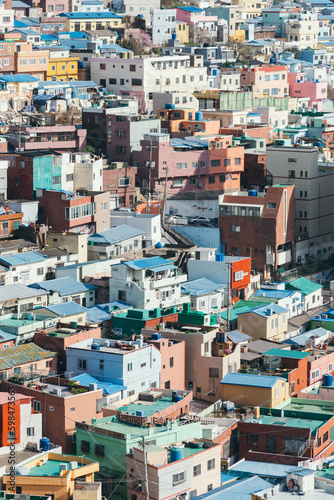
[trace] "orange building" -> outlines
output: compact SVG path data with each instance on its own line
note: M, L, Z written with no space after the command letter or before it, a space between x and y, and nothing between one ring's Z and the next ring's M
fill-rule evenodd
M178 389L180 390L185 388L185 341L172 340L164 338L153 338L154 333L151 338L146 339L147 343L152 344L161 352L161 363L160 386L161 388L170 389ZM159 337L159 334L155 334L156 337Z
M22 222L23 214L24 213L10 213L13 211L10 211L8 207L4 207L6 211L6 213L2 215L0 215L0 238L8 237L8 236L12 234L14 230L18 229Z
M21 42L16 44L15 63L15 73L22 74L20 73L29 74L37 78L42 81L45 81L47 77L47 73L49 66L49 50L33 50L32 42Z
M224 190L225 192L234 191L240 189L241 174L244 172L244 148L239 146L233 147L232 136L225 136L222 138L218 137L210 144L210 170L209 174L206 178L206 190L209 191Z

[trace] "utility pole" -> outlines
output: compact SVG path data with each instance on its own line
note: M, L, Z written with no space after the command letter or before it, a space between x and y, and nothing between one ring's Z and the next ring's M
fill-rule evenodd
M231 331L230 330L230 297L231 279L231 262L228 262L228 280L227 299L227 332Z
M149 208L151 200L151 186L152 168L153 168L152 161L152 152L153 148L152 143L152 136L151 138L151 146L148 146L148 147L150 151L148 168L149 170L148 174L149 174L148 184L147 203L146 210L146 214L149 214ZM157 147L156 145L155 148Z
M168 165L166 168L165 184L164 189L163 210L162 213L162 222L164 221L166 213L167 195L167 190L168 172Z
M145 500L149 500L148 480L147 463L146 447L145 442L145 438L143 435L142 439L143 451L144 458L143 456L144 464L144 473L145 477L144 478L145 496Z

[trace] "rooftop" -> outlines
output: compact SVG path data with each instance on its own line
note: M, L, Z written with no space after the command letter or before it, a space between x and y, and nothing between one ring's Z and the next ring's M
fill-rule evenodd
M112 12L108 11L106 12L73 12L63 13L59 14L59 17L65 17L71 19L88 19L103 18L107 18L122 19L123 17Z
M21 345L0 350L0 370L7 370L13 368L17 366L52 357L57 355L55 354L57 353L45 350L38 346L32 343Z
M292 427L310 429L312 433L317 429L324 423L323 420L316 420L304 418L292 417L287 416L281 417L270 415L263 415L261 414L259 419L251 418L246 422L256 424L270 425L280 427Z
M288 472L293 472L301 470L302 468L298 466L294 466L283 464L278 463L262 462L242 460L229 468L229 473L232 473L234 475L238 475L241 473L245 473L250 475L256 475L264 477L285 478Z
M274 387L276 383L280 380L285 380L280 377L263 375L253 374L231 373L227 373L221 381L222 384L235 385L249 386L263 388L270 388Z
M307 295L312 293L322 288L322 285L319 284L307 279L308 278L301 277L294 280L290 281L286 283L286 289L292 289L301 291L303 294Z
M5 265L12 267L17 266L30 264L39 262L44 261L46 257L34 251L26 251L28 252L23 252L19 254L13 254L0 257L0 262Z
M86 312L87 310L86 308L72 301L46 306L42 308L37 307L29 311L40 315L40 309L44 309L58 316L70 316Z
M206 278L198 279L186 282L181 285L181 289L183 292L187 292L191 295L196 296L200 296L219 291L226 289L226 285L220 284Z
M29 472L27 475L31 476L40 477L61 477L59 466L65 462L58 460L46 460L48 461L44 464L30 468ZM78 468L82 467L86 464L81 464L79 460L77 460ZM78 458L77 456L72 458Z
M98 389L102 389L104 394L108 395L116 393L126 389L128 387L124 386L115 384L108 382L104 382L100 381L94 377L86 373L73 377L71 380L78 381L80 385L87 386L88 388L91 383L92 383L96 384Z
M137 400L136 402L125 405L116 409L122 413L126 413L132 415L136 415L136 412L139 411L143 412L142 416L146 417L150 417L156 413L164 410L170 406L174 404L171 397L163 396L162 398L155 401L154 402L148 401Z
M284 350L280 349L275 349L275 348L270 350L265 353L265 356L272 356L288 358L293 359L303 359L309 356L310 354L309 352L289 351Z
M44 290L48 292L57 292L60 296L81 293L93 290L97 290L95 286L80 282L69 276L61 278L38 282L29 285L29 287Z
M6 302L10 300L23 299L45 295L47 292L40 290L35 290L29 287L19 283L14 283L16 284L1 286L0 289L0 302Z
M124 240L145 234L145 231L138 229L128 225L123 224L118 226L102 232L93 234L88 237L88 244L95 245L111 245Z
M174 265L172 260L168 260L158 256L157 256L127 262L123 263L127 266L135 270L146 269L150 269L155 272L161 271L166 265L168 269L177 268Z
M285 343L298 345L300 346L304 346L310 341L311 337L315 337L317 338L327 336L328 336L329 331L324 328L320 327L313 330L308 331L285 340Z

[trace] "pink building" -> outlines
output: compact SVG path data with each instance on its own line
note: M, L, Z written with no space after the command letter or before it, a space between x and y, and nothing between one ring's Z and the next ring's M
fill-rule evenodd
M53 352L44 349L32 343L24 345L21 345L0 350L0 379L6 380L12 377L16 377L26 379L32 378L34 375L47 376L57 372L57 354Z
M152 344L161 352L161 362L160 385L161 388L170 389L183 390L185 387L185 341L174 340L163 338L155 339L151 337L145 340L147 343Z
M176 20L179 21L185 22L190 25L193 25L197 23L197 19L201 19L203 22L203 18L207 16L204 15L204 10L196 7L177 7L176 10Z
M87 131L84 129L80 129L75 126L55 126L47 127L43 126L39 127L20 126L9 126L9 132L18 132L19 129L21 133L11 134L8 139L9 143L13 146L23 148L24 151L39 150L48 150L52 149L70 151L81 151L85 149L86 145L86 137Z
M316 353L311 355L307 358L308 360L308 386L318 382L322 381L324 373L333 373L334 369L334 351L326 355L320 355L320 351L319 355L315 352Z
M288 80L290 91L290 96L302 98L303 97L309 97L308 106L313 109L319 111L323 111L323 100L327 98L327 81L311 80L305 80L305 74L301 72L296 73L288 73Z
M271 65L269 66L245 68L241 70L241 91L253 91L254 97L283 97L289 95L289 89L288 74L289 70L288 66L281 66Z

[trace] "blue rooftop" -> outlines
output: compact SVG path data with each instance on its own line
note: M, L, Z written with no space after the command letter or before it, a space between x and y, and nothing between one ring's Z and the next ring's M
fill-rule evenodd
M89 386L90 383L96 383L98 389L103 389L103 394L110 395L121 391L126 389L127 387L128 386L117 385L112 383L106 382L102 382L97 379L86 373L84 373L72 378L72 380L79 381L80 385Z
M320 337L326 336L328 331L324 328L320 327L290 338L285 340L284 339L284 343L295 345L303 347L307 344L313 336L317 338Z
M39 81L38 86L39 89L43 89L48 87L71 88L96 87L99 86L93 81L68 81L64 82L58 81Z
M88 310L84 307L72 301L62 303L53 305L46 306L43 308L59 316L64 316L64 317L82 313L87 311ZM29 312L34 312L38 315L38 309L40 309L41 308L36 308L32 310Z
M177 267L174 265L172 260L168 260L158 256L154 257L136 260L134 261L124 262L124 264L131 268L135 270L144 269L151 269L155 268L154 271L160 271L162 266L165 268L166 265L168 269L172 269Z
M1 75L0 77L0 81L11 83L12 82L16 83L17 82L37 82L40 80L39 79L28 74L18 74L14 75Z
M13 254L0 257L0 263L11 267L35 263L44 261L47 257L42 255L37 252L33 251L29 251L27 252L23 252L19 254Z
M280 380L284 380L283 378L274 376L266 375L251 374L235 373L227 373L227 375L221 380L221 384L234 385L238 385L255 387L264 388L270 388L274 387L276 383Z
M196 497L197 500L252 500L252 494L260 493L264 490L271 489L273 485L262 478L255 476L240 480L235 480L225 484L209 492L203 494ZM232 476L229 477L232 479Z
M223 290L226 288L226 285L219 284L206 278L201 278L195 280L189 281L182 284L181 287L182 292L187 292L191 295L196 296L208 295L207 294Z
M261 288L253 295L258 297L262 296L270 298L284 299L293 296L296 292L297 291L285 290L272 290L264 289Z
M14 19L14 29L19 28L25 28L31 26L39 27L40 25L40 24L26 18L24 20L18 20ZM40 35L37 31L36 33L35 31L36 35Z
M246 473L250 475L255 475L267 477L280 478L285 478L288 472L296 472L294 471L306 470L298 466L295 466L277 463L265 462L249 461L245 460L237 463L229 468L229 473L237 474ZM311 473L315 471L311 471Z
M16 335L9 333L6 332L2 330L0 330L0 343L1 343L14 340L15 342L16 340Z
M181 10L183 10L189 12L203 12L203 9L198 8L194 7L176 7L179 8Z
M86 318L88 323L91 324L99 323L110 320L111 318L111 314L105 310L99 305L95 306L94 306L87 309Z
M263 317L269 317L273 314L282 314L290 312L286 308L279 306L276 304L271 303L264 306L257 307L251 310L251 312L252 312L259 315Z
M105 245L111 245L124 240L145 234L145 231L133 227L125 224L118 226L102 232L93 234L88 237L88 244Z
M248 335L247 335L244 333L237 330L233 330L226 333L227 337L235 344L247 341L252 339L253 338Z
M56 279L39 282L29 285L29 286L33 288L40 289L50 292L57 292L60 296L73 294L80 293L92 290L96 290L97 287L84 283L78 281L73 278L68 276Z

